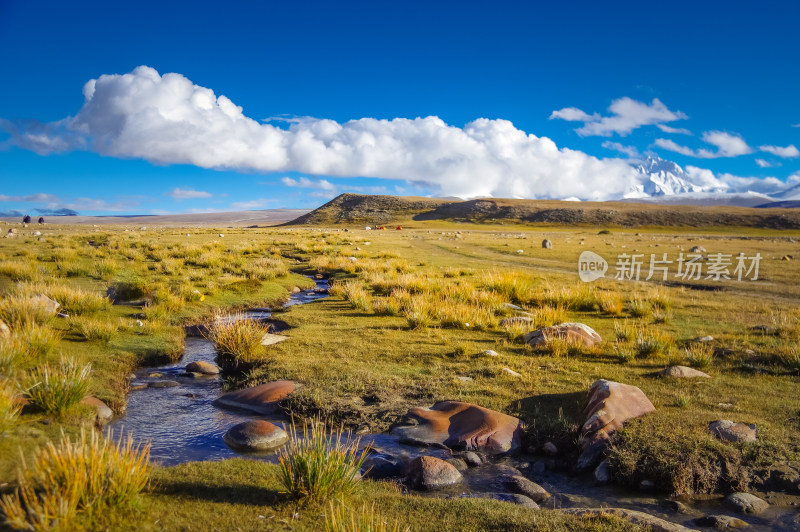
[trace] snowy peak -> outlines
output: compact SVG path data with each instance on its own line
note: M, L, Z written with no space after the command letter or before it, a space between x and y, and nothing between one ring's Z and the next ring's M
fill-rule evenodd
M636 185L626 194L624 198L640 198L658 196L668 196L680 194L718 191L709 187L692 182L690 175L686 172L675 162L662 159L656 156L649 156L645 159L631 164L641 176L641 183Z

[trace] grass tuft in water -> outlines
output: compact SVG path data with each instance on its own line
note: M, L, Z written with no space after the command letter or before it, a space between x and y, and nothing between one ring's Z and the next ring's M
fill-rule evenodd
M302 438L298 434L294 422L289 428L289 444L281 451L279 461L281 481L285 490L290 496L308 502L321 502L332 496L350 493L360 480L360 469L369 451L369 447L358 450L360 439L347 441L346 435L341 426L329 434L325 424L319 420L314 420L303 427Z
M268 327L254 320L249 319L242 315L236 315L225 321L218 320L210 327L207 337L215 346L217 353L216 360L222 370L227 372L244 371L252 367L253 363L266 361L265 349L261 342L264 336L268 331Z

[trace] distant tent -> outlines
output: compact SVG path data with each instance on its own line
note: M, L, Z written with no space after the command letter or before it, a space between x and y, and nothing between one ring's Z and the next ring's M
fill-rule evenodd
M38 222L40 224L44 224L45 222L44 218L43 217L39 217Z
M23 223L30 223L31 221L31 217L29 215L25 215L23 219Z

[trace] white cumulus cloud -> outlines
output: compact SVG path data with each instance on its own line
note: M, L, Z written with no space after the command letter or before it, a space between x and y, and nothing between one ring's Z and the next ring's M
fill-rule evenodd
M42 152L85 148L107 156L144 159L159 164L192 164L200 167L265 172L295 172L336 177L362 176L423 183L443 195L466 197L490 196L536 198L576 197L591 200L619 198L638 180L635 170L619 159L598 159L580 151L557 147L551 139L528 134L506 120L479 118L461 127L449 125L437 117L383 120L364 118L341 123L332 120L309 118L289 122L287 130L249 118L229 98L197 85L178 73L160 74L151 67L142 66L125 75L104 75L84 85L84 106L72 117L50 124L3 123L16 145ZM623 133L641 125L679 119L686 115L670 111L656 99L650 105L625 98L615 101L610 108L614 114L584 125L598 134Z
M656 124L657 127L662 131L666 133L675 134L692 135L692 133L689 129L683 128L677 128L669 126L662 124Z
M766 146L759 146L759 150L765 152L784 158L795 158L800 156L800 150L796 147L794 145L790 145L785 147L765 145Z
M685 114L679 111L670 111L661 101L656 98L649 104L632 99L628 97L623 97L612 102L608 109L612 113L608 116L602 116L597 113L590 115L575 107L571 107L553 111L549 118L584 122L584 126L575 130L580 136L610 136L615 133L625 136L638 127L649 125L656 125L688 118Z
M694 150L688 147L680 145L669 139L660 138L655 140L654 144L659 147L684 155L699 158L707 159L725 157L733 157L753 153L754 150L744 141L741 136L721 131L705 131L702 136L703 141L715 147L716 151L705 148Z
M291 187L310 188L328 191L332 191L336 190L336 186L324 179L318 179L314 180L306 177L300 177L299 179L295 179L288 177L282 177L281 182L285 185Z
M626 155L630 158L640 158L641 156L638 150L635 146L625 145L618 142L609 141L605 141L601 144L604 148L622 153Z
M182 189L176 187L171 191L164 194L167 196L169 196L179 201L186 199L191 199L208 198L212 197L212 194L207 192L189 189Z
M774 163L760 158L756 158L755 161L758 166L762 168L769 168L773 167L780 166L780 163Z

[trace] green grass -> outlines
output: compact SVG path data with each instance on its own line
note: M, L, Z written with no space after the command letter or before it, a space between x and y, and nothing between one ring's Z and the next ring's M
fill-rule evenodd
M349 436L341 427L328 433L328 429L324 423L318 420L314 420L303 427L302 437L298 435L295 423L289 426L289 441L286 447L281 449L279 463L283 488L288 495L308 503L318 503L334 497L352 493L360 479L360 469L369 451L368 447L359 451L359 438L349 441Z
M619 431L612 454L616 481L633 486L646 478L669 491L684 493L739 489L748 469L799 458L800 442L794 421L799 410L797 342L800 338L799 262L776 262L792 233L761 230L646 228L597 236L597 228L413 223L403 231L349 232L294 228L226 229L222 240L215 229L169 229L143 232L109 228L96 232L71 226L51 242L0 239L0 305L23 317L10 319L11 339L0 341L0 371L18 387L33 368L52 363L59 353L94 368L87 390L119 411L124 404L127 374L139 364L179 360L183 347L183 325L251 306L278 305L293 287L311 288L314 283L298 273L328 272L336 282L349 281L369 297L367 305L337 296L300 307L280 316L291 325L289 341L269 347L269 356L255 356L240 385L287 377L305 385L286 402L299 420L322 416L355 430L384 431L412 406L428 406L441 399L459 399L521 417L528 425L526 437L535 443L551 439L568 454L575 451L586 390L595 379L604 378L640 387L658 410ZM141 497L141 507L75 519L87 528L187 528L199 518L211 528L265 528L260 515L306 530L322 528L324 508L299 509L294 499L281 495L278 467L233 462L157 470L160 484ZM576 280L576 260L581 251L594 249L610 261L621 250L674 255L699 241L711 252L762 254L763 282L718 282L712 291L646 282L625 282L607 278L585 286ZM363 482L345 501L352 509L375 503L388 524L402 515L413 530L436 522L437 528L490 529L578 529L582 526L615 529L607 523L576 521L551 512L534 514L497 502L424 500L402 496L383 485ZM40 425L41 413L22 413L0 441L0 482L12 482L21 446L27 454L28 441L46 441L87 421L78 408ZM41 279L62 290L93 294L78 319L95 320L97 334L16 304L26 286L43 286ZM565 321L586 322L606 340L594 350L533 350L515 340L530 329ZM694 337L714 335L713 379L680 384L652 376L667 363L683 361ZM757 445L735 445L716 441L706 432L710 420L731 418L759 425ZM498 326L500 318L515 314L502 303L515 303L533 316L534 323L509 332ZM124 289L137 306L92 304L111 286ZM30 350L22 323L39 323L37 331L54 339ZM504 366L521 372L525 379L512 379L501 371ZM554 250L540 250L542 237L554 241ZM769 373L749 373L747 366L763 366ZM496 359L480 354L489 348L501 354ZM758 324L775 327L764 333L751 329ZM229 492L253 502L241 504Z
M152 488L141 495L135 507L80 516L74 523L77 529L157 532L164 530L196 530L199 522L206 530L229 530L232 526L244 532L289 528L301 532L316 532L324 529L327 505L298 506L297 501L282 494L279 466L253 460L233 459L219 462L191 463L169 468L155 468L152 477ZM381 482L363 481L342 503L355 508L374 504L387 523L399 522L413 530L428 530L434 528L443 532L522 531L561 532L573 531L602 532L645 532L642 528L611 516L578 517L551 510L534 511L509 503L486 499L458 499L448 500L403 494L395 484Z
M36 368L29 374L26 384L26 396L32 405L44 412L60 415L81 401L86 395L89 388L89 379L92 368L88 365L81 366L75 360L62 358L59 364L53 365L46 363Z

